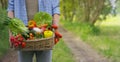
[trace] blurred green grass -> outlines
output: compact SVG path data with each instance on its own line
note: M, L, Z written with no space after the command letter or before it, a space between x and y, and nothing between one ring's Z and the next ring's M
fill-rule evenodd
M2 54L5 54L9 48L8 35L8 30L6 29L2 30L0 30L0 57L4 55Z
M1 9L0 7L0 57L4 55L7 51L9 48L8 35L8 28L4 26L3 26L2 22L3 23L4 20L5 22L5 18L2 17L5 16L6 16L6 11Z
M63 40L61 40L55 47L53 50L53 62L75 62L74 59L74 58L70 50L65 44Z
M75 36L79 36L82 40L88 44L89 44L97 51L101 54L108 58L113 62L120 62L120 52L119 54L120 50L120 45L119 47L120 43L120 17L119 19L120 15L118 15L115 17L114 17L110 15L106 17L108 18L107 19L103 21L98 21L95 26L91 26L87 24L76 22L72 23L69 21L62 21L61 23L64 27L70 31L71 31L75 34L77 35Z

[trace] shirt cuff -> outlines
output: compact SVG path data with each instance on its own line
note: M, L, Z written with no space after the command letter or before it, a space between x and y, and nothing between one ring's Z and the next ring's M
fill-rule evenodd
M53 9L53 16L55 14L59 14L60 16L60 12L59 7L57 7Z
M13 11L13 8L7 8L7 11Z

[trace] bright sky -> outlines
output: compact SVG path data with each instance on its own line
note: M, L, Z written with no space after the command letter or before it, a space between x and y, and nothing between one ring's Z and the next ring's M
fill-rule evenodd
M110 0L110 2L112 6L112 7L116 7L116 0Z

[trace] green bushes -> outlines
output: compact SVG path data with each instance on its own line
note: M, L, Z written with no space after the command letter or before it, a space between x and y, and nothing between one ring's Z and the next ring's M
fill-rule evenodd
M3 21L5 20L4 16L8 16L6 15L6 11L1 9L0 10L0 57L7 52L8 48L9 48L8 35L8 28L4 26L3 25Z
M65 28L71 31L74 31L76 35L80 35L84 40L88 35L99 35L100 31L98 27L85 23L75 22L73 23L69 21L62 21L61 24L64 25Z

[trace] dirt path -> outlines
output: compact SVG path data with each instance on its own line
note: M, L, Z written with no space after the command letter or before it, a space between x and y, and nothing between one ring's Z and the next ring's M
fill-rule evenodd
M18 60L17 55L18 57L17 52L18 51L10 50L9 51L0 61L1 62L17 62Z
M88 45L81 41L80 38L76 38L76 36L75 36L69 32L64 29L61 28L60 30L61 34L62 32L63 38L65 42L71 50L75 58L76 62L109 62L106 58L100 55Z
M63 39L68 46L71 50L75 58L76 62L109 62L107 59L100 55L95 51L88 45L83 42L78 38L77 38L72 34L64 29L61 28L59 31L62 33L63 37ZM15 51L10 50L10 52L4 57L3 58L0 62L17 62L17 52Z

